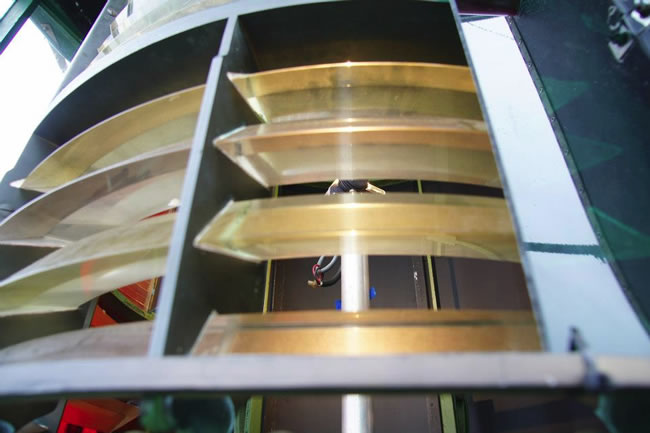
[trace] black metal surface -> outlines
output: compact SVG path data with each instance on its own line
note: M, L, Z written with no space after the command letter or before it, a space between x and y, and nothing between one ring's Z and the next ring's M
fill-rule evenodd
M173 36L139 50L136 55L130 55L97 72L68 94L66 88L56 100L56 104L36 128L35 133L57 145L61 145L80 132L111 116L136 105L172 92L205 83L211 60L217 53L224 27L225 20L201 26Z
M520 6L520 0L457 0L459 11L464 14L502 15L516 15Z
M434 260L438 294L441 309L476 309L499 310L532 310L521 265L514 263L474 259L435 257Z
M264 293L264 266L198 250L191 245L196 235L228 201L262 197L270 193L251 179L227 157L213 148L212 141L215 137L242 125L256 122L256 117L238 94L226 76L228 71L253 71L255 67L236 17L228 21L218 57L213 60L196 129L181 198L182 204L178 212L170 246L166 273L161 290L150 351L151 355L178 354L189 350L209 313L213 310L225 313L261 311Z
M623 56L615 54L621 47L613 41L608 22L609 1L530 1L523 2L520 16L511 21L511 27L521 43L522 52L529 61L529 68L537 79L536 86L545 95L542 99L570 168L588 215L607 259L612 265L630 300L643 319L646 330L650 330L650 292L646 289L650 264L650 196L646 191L650 181L650 155L648 148L647 122L650 117L650 61L637 42L631 44Z
M105 0L87 0L80 2L73 0L45 0L44 2L49 10L57 14L57 19L65 22L71 29L82 37L90 31L91 27L96 20L106 2Z
M288 431L295 433L340 432L342 405L340 396L302 396L298 397L275 396L264 399L264 417L263 432ZM437 399L418 395L413 396L405 395L396 396L378 395L372 395L373 433L414 432L423 433L427 432L434 433L442 432L439 415Z
M422 192L427 193L472 195L474 196L497 197L504 198L503 190L499 188L478 185L447 182L425 181L421 181Z
M19 403L0 403L0 420L1 420L11 423L17 430L33 420L37 418L45 415L55 410L58 405L56 401L42 401L40 402L33 402L29 404ZM4 432L0 426L0 431Z
M610 431L596 415L595 411L598 406L597 398L572 398L568 396L543 396L528 394L509 396L484 394L482 395L464 395L464 403L467 407L467 423L469 431L473 433L481 433L504 432L521 433L533 430L537 433L559 433L584 431L606 433Z
M466 62L448 3L412 1L389 2L377 1L371 4L364 2L347 2L317 3L281 8L243 15L240 19L254 56L261 70L313 64L353 61L415 61L464 65Z
M0 245L0 280L8 277L14 273L26 267L50 253L56 250L55 248L47 248L20 246Z
M83 327L86 310L82 307L77 310L40 314L31 314L0 317L0 349L18 343L35 338L51 335L62 332L80 329Z

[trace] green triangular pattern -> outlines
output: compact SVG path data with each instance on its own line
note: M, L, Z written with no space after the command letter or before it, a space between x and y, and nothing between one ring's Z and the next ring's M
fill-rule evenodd
M576 169L579 171L596 166L603 162L610 160L619 155L623 150L620 146L580 136L567 134L566 136L571 152Z
M637 259L646 257L650 257L650 236L646 235L616 219L599 209L594 207L589 207L588 212L591 218L596 218L607 240L607 242L615 260L622 260Z
M542 77L543 84L552 104L553 108L556 112L564 106L577 98L589 89L589 83L586 81L579 81L561 80L545 76Z

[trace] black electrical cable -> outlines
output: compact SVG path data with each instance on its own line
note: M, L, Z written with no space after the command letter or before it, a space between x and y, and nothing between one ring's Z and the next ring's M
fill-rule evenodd
M368 180L339 180L338 184L333 186L329 190L329 194L334 194L347 193L353 190L360 193L365 192L368 185Z

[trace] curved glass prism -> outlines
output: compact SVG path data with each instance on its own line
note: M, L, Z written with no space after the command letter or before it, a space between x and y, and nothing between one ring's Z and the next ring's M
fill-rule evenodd
M464 257L514 261L519 259L513 228L505 201L499 198L452 195L393 193L388 195L371 194L309 195L231 202L222 209L194 240L195 247L206 250L254 261L349 253L373 255L426 255Z
M175 213L149 219L136 224L126 225L91 236L53 252L4 280L0 284L0 316L40 312L48 312L76 308L83 303L111 290L139 281L164 275L168 247L175 218Z
M74 137L43 160L18 186L23 189L45 192L60 186L79 177L144 154L171 146L190 146L205 85L201 85L155 99L122 112L98 124Z
M414 353L479 351L532 351L541 349L535 321L531 312L473 311L392 310L374 310L352 313L333 311L307 311L258 314L224 315L213 314L206 323L192 352L195 355L217 355L223 353L259 353L329 355L366 355Z
M392 355L407 353L502 351L539 351L541 347L534 319L531 312L459 310L440 311L391 309L387 310L372 310L356 313L324 311L275 312L264 314L214 314L207 320L191 354L198 356L209 356L238 353L316 355ZM152 328L152 322L137 322L68 332L32 340L0 350L0 364L42 360L83 359L146 355Z
M415 179L467 183L500 187L499 177L492 153L488 134L484 123L465 119L378 117L374 118L338 118L313 121L297 121L255 125L235 130L216 139L214 145L255 179L267 187L279 185L346 179Z
M13 213L0 224L0 244L60 247L93 234L125 224L134 223L146 217L178 206L188 156L190 148L186 147L165 149L120 163L74 180L38 197Z
M248 74L228 73L231 81L250 106L264 122L270 123L284 121L338 117L389 116L426 116L464 118L476 120L483 119L469 68L462 66L406 62L347 62L343 63L303 66Z

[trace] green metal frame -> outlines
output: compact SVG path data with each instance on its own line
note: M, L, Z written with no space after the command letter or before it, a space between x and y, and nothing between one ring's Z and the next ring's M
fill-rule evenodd
M48 34L41 30L55 48L62 56L71 61L84 38L84 35L56 1L52 0L15 0L0 20L0 54L4 51L22 27L25 22L31 18L39 25L48 24L51 28L52 35Z
M34 12L31 19L40 26L46 24L50 26L52 35L40 29L57 52L69 61L71 61L83 40L84 35L55 0L40 0L39 6Z
M0 54L2 54L13 38L18 32L22 26L30 17L32 13L39 4L39 0L15 0L4 15L0 20Z

